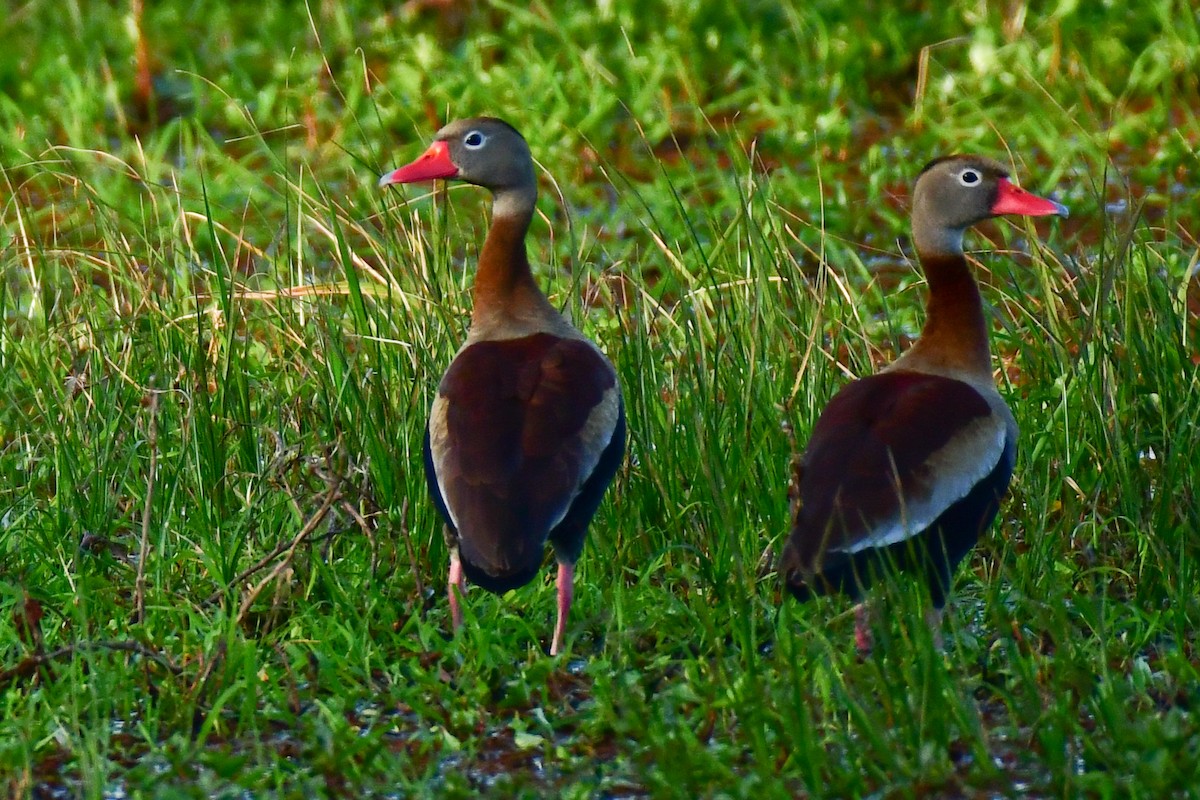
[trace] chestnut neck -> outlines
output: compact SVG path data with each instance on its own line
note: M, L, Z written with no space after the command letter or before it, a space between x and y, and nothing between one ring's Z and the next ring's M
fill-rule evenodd
M924 219L913 219L914 242L928 285L926 320L919 340L906 355L909 362L943 371L959 372L990 381L992 374L988 330L981 295L962 248L963 231L930 225Z
M525 247L525 238L531 223L536 201L536 185L525 187L498 189L493 192L492 221L479 258L474 288L473 324L495 321L498 316L532 317L548 312L558 315L534 281Z

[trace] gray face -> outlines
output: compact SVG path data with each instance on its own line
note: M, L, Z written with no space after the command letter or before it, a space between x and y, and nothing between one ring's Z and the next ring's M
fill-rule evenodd
M455 121L440 129L434 139L446 142L451 160L459 169L458 179L490 189L494 191L536 186L532 157L527 144L519 132L503 121L495 118L481 117Z
M1000 164L990 159L974 156L950 156L931 163L919 176L914 190L913 211L914 220L920 219L933 226L944 229L963 230L974 224L994 216L992 209L998 197L1000 180L1008 176L1007 170Z

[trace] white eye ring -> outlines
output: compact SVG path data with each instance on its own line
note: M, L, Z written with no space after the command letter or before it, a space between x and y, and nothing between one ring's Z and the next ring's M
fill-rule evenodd
M483 147L487 141L487 136L478 130L472 130L465 135L463 139L463 143L466 148L470 150L477 150Z
M966 187L973 187L979 185L981 181L980 173L976 170L971 168L967 168L958 173L958 179L961 184Z

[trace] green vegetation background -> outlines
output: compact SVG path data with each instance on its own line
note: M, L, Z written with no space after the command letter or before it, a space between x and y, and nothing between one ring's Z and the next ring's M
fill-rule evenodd
M1200 26L1192 3L858 2L482 2L94 3L32 0L7 7L0 26L0 793L19 797L476 796L642 797L1195 796L1200 783L1198 502L1200 436L1198 186ZM925 159L950 151L977 151L1008 161L1025 186L1070 204L1070 221L985 225L971 238L993 323L997 373L1022 428L1017 476L999 522L958 577L944 652L932 646L916 588L902 581L884 590L874 653L856 656L846 602L782 603L770 559L787 528L787 463L833 390L895 357L920 329L922 278L905 255L907 187ZM378 174L417 155L442 121L482 113L502 115L525 133L544 172L530 249L540 281L619 364L629 414L631 452L582 558L567 655L545 657L555 598L548 578L502 598L472 592L465 631L448 639L444 544L420 474L419 441L432 388L465 333L472 265L486 227L486 195L475 189L376 191Z

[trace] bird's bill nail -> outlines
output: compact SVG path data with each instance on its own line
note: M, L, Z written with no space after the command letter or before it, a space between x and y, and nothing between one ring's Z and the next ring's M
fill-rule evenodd
M393 184L418 182L452 178L458 175L459 169L451 159L447 142L443 141L435 141L418 159L381 177L378 184L380 188Z
M1069 217L1069 209L1061 203L1040 197L1024 190L1011 183L1008 179L1002 178L999 182L999 191L991 210L994 215L1010 214L1014 215L1037 216L1057 215L1063 217Z

